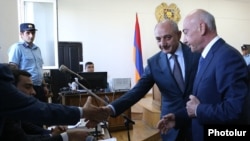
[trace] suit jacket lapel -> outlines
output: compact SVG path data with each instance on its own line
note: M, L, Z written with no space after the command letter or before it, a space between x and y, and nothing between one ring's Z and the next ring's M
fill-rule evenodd
M160 66L163 81L167 81L163 83L170 83L175 82L175 79L172 73L172 71L170 67L170 63L169 62L166 54L162 52L161 51L159 62L159 68ZM177 84L176 82L176 88L180 89L179 88Z
M161 70L163 74L165 70L166 72L166 70L171 73L170 68L169 61L167 59L167 55L165 53L161 52L159 62L159 66L161 69Z
M201 68L200 68L199 72L197 71L196 77L194 83L194 94L196 94L197 89L199 86L201 79L202 81L203 76L206 72L206 70L207 70L210 63L211 62L214 55L213 53L209 53L206 57Z
M167 56L165 53L161 52L159 62L161 70L164 75L163 78L166 78L166 80L175 82L174 76L173 76ZM185 67L185 76L188 76L190 71L191 71L191 69L190 65L192 57L191 55L192 55L188 47L183 44L182 43L182 47ZM188 79L188 77L186 77L185 80L185 88L186 90ZM179 89L177 82L176 84L177 88ZM168 72L165 72L166 71ZM185 93L185 90L184 91Z
M190 65L192 62L191 63L192 59L191 61L192 55L191 57L192 54L190 52L188 47L183 44L182 45L183 55L184 59L185 71L185 77L186 75L185 79L184 83L185 81L185 90L187 86L187 82L189 82L189 77L186 76L189 76L190 70L191 72L191 67L190 66L192 65Z
M219 47L223 45L222 44L226 43L225 42L223 39L219 39L219 40L215 42L215 43L211 48L208 53L201 68L200 69L198 73L197 71L196 77L194 82L194 86L193 91L196 96L197 94L197 90L199 87L200 82L205 74L206 74L206 70L208 70L209 65L211 62L214 56L214 54Z

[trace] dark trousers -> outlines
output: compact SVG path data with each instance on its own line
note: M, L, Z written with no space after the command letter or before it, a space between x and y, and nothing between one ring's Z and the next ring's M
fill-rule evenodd
M43 102L47 102L47 97L45 95L44 90L42 86L37 86L33 85L34 89L36 92L36 93L35 97L39 100ZM43 127L43 125L41 124L35 124L41 127Z

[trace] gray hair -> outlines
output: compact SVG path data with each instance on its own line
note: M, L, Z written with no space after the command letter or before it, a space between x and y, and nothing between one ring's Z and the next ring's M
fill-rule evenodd
M170 19L165 19L161 21L155 26L155 28L161 23L166 23L166 22L170 23L173 28L174 33L175 32L179 32L179 28L176 22Z
M210 30L213 31L217 32L215 20L214 16L210 13L202 9L198 9L197 12L198 10L200 20L204 21Z

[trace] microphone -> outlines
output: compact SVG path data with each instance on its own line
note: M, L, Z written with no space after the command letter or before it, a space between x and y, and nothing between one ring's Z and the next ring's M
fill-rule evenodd
M79 86L86 90L87 92L88 93L93 96L105 105L108 105L109 104L108 101L106 101L94 93L88 89L83 85L77 81L75 81L78 85ZM79 79L83 80L84 78L78 74L69 69L64 65L61 65L59 69L59 71L65 72L66 71L71 73L72 74L76 75ZM124 116L122 117L126 119L126 121L127 121L133 124L134 124L136 123L129 118L123 113L120 115Z
M87 93L88 93L97 99L105 105L108 105L108 102L107 102L103 99L94 93L83 85L79 82L75 81L78 85L79 86L83 88L83 89L87 91Z
M85 79L84 78L78 74L71 70L67 67L65 65L61 65L59 69L59 71L64 72L68 72L75 75L81 80Z
M88 89L83 85L77 81L74 82L76 83L83 88L90 94L99 100L106 105L108 105L108 103L94 93ZM78 74L71 70L67 67L65 65L61 65L59 69L59 71L64 72L68 72L75 75L81 80L85 79L84 78Z
M109 98L106 94L104 98L104 100L107 102L105 103L109 103Z
M93 96L105 105L108 105L109 103L108 99L106 99L107 97L105 99L105 100L100 97L85 87L85 86L78 82L76 82L78 85L87 91L87 93L91 94ZM133 121L123 113L121 115L125 120L126 118L126 122L127 121L130 123L135 124L135 122Z

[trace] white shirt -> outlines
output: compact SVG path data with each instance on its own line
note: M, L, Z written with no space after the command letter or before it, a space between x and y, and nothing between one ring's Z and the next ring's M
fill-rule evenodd
M177 59L181 68L183 79L185 82L185 64L183 54L182 48L180 42L179 45L176 51L175 52L176 57L177 55ZM172 54L168 53L170 54L167 54L170 65L171 70L173 71L174 63L174 59L172 58Z

